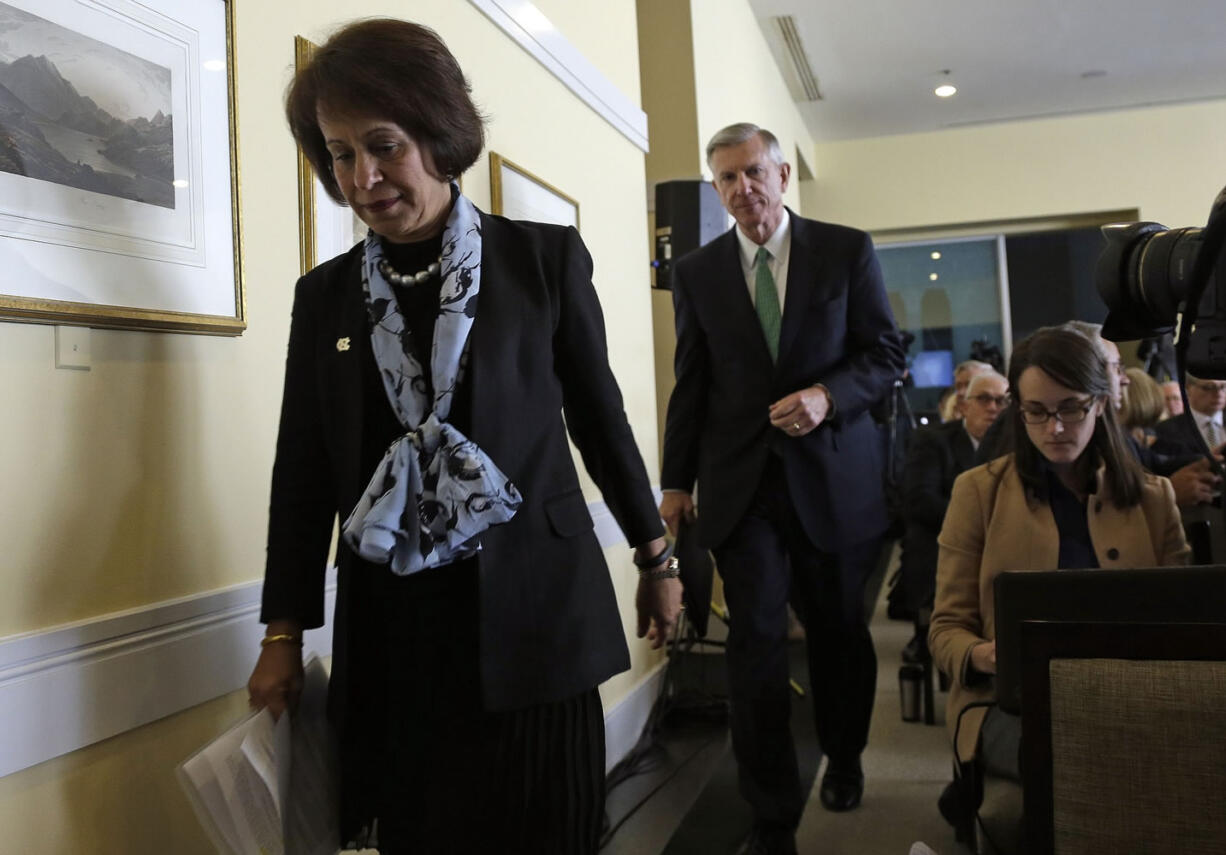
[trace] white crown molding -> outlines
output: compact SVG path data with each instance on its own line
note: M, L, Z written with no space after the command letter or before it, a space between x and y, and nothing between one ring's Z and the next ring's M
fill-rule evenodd
M258 622L262 583L258 581L0 640L0 777L13 773L243 688L257 657L263 626ZM607 741L607 755L616 761L633 745L654 697L654 678L647 678L606 717L615 731ZM626 542L613 516L602 502L588 505L599 541L606 550ZM332 651L331 623L305 634L305 649L326 658ZM336 582L334 569L327 574L325 612L330 621L335 605Z
M469 0L472 4L545 67L577 96L644 152L649 150L647 115L627 97L571 44L534 4L525 0Z

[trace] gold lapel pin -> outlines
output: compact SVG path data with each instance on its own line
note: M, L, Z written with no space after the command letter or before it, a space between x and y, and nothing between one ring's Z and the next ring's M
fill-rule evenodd
M338 352L346 352L350 350L350 337L344 337L338 339L336 343L336 348Z

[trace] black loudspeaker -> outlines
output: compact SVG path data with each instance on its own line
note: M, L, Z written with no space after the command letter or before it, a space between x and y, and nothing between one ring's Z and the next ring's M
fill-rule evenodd
M698 180L675 180L658 183L656 187L656 204L655 255L652 265L656 271L654 288L671 289L671 266L673 260L707 243L728 229L728 218L715 189L709 182Z

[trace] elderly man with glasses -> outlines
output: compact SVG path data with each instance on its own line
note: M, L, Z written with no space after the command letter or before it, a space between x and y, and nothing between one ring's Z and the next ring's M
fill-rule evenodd
M1200 379L1189 374L1186 378L1187 397L1191 410L1160 423L1155 429L1157 437L1154 444L1155 451L1167 454L1204 454L1204 449L1199 440L1219 457L1226 442L1226 431L1223 427L1223 411L1226 407L1226 381Z
M1151 448L1155 455L1176 458L1196 457L1198 462L1191 465L1206 473L1205 477L1213 479L1212 486L1201 490L1190 502L1180 495L1179 503L1185 514L1185 523L1198 519L1195 514L1189 515L1188 509L1198 504L1221 505L1220 477L1216 474L1220 469L1226 438L1226 431L1223 427L1223 410L1226 406L1226 381L1200 379L1187 373L1186 384L1189 409L1158 424L1155 428L1155 440ZM1218 536L1208 560L1217 561L1226 560L1226 541ZM1175 473L1171 476L1178 496L1181 489ZM1198 553L1198 560L1207 559L1203 553ZM1205 455L1206 447L1211 451L1212 455Z
M959 420L931 426L918 432L911 443L904 471L904 511L906 519L900 582L904 586L908 603L917 615L916 634L903 650L903 660L914 663L925 661L928 655L926 643L928 616L933 602L938 551L937 539L957 476L974 465L976 452L987 431L1009 403L1007 379L989 367L971 377L962 406L963 417Z

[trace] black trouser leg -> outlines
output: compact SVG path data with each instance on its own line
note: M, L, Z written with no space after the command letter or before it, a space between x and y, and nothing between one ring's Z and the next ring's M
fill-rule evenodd
M805 564L794 561L793 582L795 597L805 621L810 679L814 697L813 707L818 737L824 753L836 762L855 761L866 746L876 688L877 661L864 610L864 584L878 552L878 542L873 540L837 554L814 551Z
M879 545L876 539L839 554L821 551L808 539L792 506L781 466L772 460L744 518L730 536L714 550L731 616L726 656L730 683L733 746L738 762L741 790L760 824L795 828L805 807L791 731L786 607L790 599L805 624L817 733L824 752L835 758L855 760L866 744L876 685L876 660L863 603L865 581L873 566Z
M757 824L789 831L798 825L804 804L790 723L790 709L787 626L790 575L784 538L773 516L771 503L756 500L733 534L714 550L730 614L726 656L730 688L732 745L737 761L741 793L753 809Z

